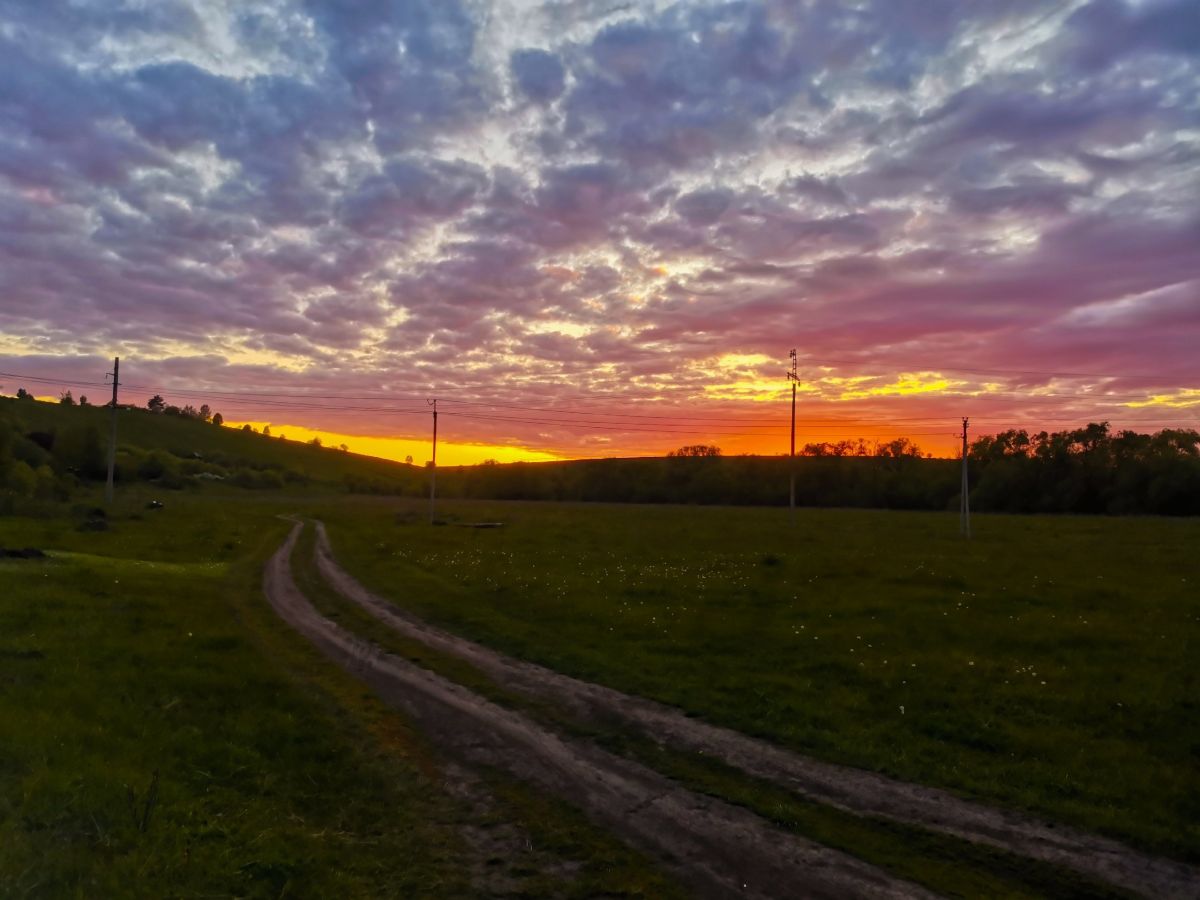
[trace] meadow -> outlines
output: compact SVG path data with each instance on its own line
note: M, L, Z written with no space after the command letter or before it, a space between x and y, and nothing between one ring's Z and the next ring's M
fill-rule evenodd
M444 527L429 527L422 503L362 500L312 509L327 523L336 556L370 588L450 630L558 670L681 707L689 713L832 761L875 770L1120 838L1150 851L1191 860L1200 859L1200 790L1195 648L1200 626L1198 539L1200 524L1190 520L999 516L976 517L974 540L960 539L953 514L802 509L793 528L785 511L726 508L480 503L443 503ZM475 521L502 521L500 529L453 527Z
M297 507L295 495L213 488L168 494L141 487L122 491L98 531L92 506L41 503L27 516L0 516L0 547L36 547L49 553L47 559L0 559L0 896L471 897L481 876L529 897L586 896L605 891L633 896L675 896L655 866L565 808L495 774L483 773L474 794L448 788L443 760L407 723L279 623L261 596L261 566L290 527L278 516ZM162 509L146 509L150 498L165 498Z
M0 560L0 895L469 896L484 882L524 896L672 896L678 889L660 867L565 806L495 772L481 772L474 797L448 780L442 756L401 717L276 620L262 598L261 566L290 528L280 515L324 520L340 564L382 596L454 632L571 675L674 705L693 715L832 762L873 770L1118 838L1157 855L1200 861L1200 724L1195 712L1200 520L1181 518L980 515L970 542L959 537L955 513L834 509L747 507L443 500L430 526L422 473L410 467L140 410L122 410L116 505L103 511L93 458L108 410L3 400L0 469L11 479L22 461L38 480L0 491L0 547L42 547L48 560ZM772 823L949 896L1103 897L1114 892L1059 869L916 828L840 812L615 727L599 727L513 694L469 666L397 637L330 589L313 565L311 527L292 563L297 583L322 612L364 637L543 723L645 763L692 789L746 807ZM480 467L490 478L527 478L535 467ZM625 470L608 462L576 466L600 478ZM638 465L675 473L678 461L641 460ZM38 430L56 435L52 454L32 440ZM537 468L549 480L565 467Z

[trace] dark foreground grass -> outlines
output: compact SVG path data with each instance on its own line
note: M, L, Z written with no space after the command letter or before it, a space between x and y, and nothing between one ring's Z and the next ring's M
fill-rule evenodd
M71 515L41 520L0 519L0 545L52 548L46 561L0 561L0 896L303 897L463 896L468 894L457 827L461 813L437 788L433 767L418 739L274 622L260 595L260 564L287 532L269 506L190 497L150 514L131 497L103 533L79 532Z
M710 720L772 739L813 755L943 787L1123 838L1151 850L1191 860L1200 859L1200 725L1194 657L1200 624L1200 523L1186 520L979 516L973 542L959 540L952 515L804 510L791 530L785 512L770 510L450 503L443 507L450 521L502 520L503 529L428 528L419 506L363 501L320 509L339 559L373 589L453 630L559 670L672 703Z

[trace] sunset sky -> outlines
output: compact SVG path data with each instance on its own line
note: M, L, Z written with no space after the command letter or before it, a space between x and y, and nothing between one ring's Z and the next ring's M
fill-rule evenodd
M439 0L435 2L0 2L0 393L73 391L100 403L113 356L122 356L123 401L142 403L154 392L298 437L317 433L362 452L428 459L429 399L439 398L439 461L659 454L682 444L717 443L728 453L788 451L788 350L799 353L798 441L909 435L921 446L949 454L962 415L978 433L1009 427L1053 430L1100 420L1143 429L1200 425L1200 9L1195 0L750 2Z

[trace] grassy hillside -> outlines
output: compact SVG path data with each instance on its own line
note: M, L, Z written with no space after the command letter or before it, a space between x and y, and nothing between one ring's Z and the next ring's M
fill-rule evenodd
M240 486L274 488L292 484L318 484L403 492L423 482L423 473L409 465L220 426L197 419L122 407L117 414L118 432L117 481L162 481L164 486L177 488L198 477L229 481ZM35 471L47 465L59 479L59 493L68 488L61 479L70 476L82 481L104 479L111 411L105 407L82 407L0 397L0 478L6 456L25 463Z

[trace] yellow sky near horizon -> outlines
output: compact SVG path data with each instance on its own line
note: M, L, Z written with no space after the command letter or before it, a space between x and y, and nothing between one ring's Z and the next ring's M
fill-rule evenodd
M258 420L225 420L223 426L238 429L247 424L259 432L269 425L272 437L284 436L291 441L307 442L316 437L328 448L346 444L350 452L403 462L410 456L414 465L423 466L431 459L431 441L401 437L387 437L349 434L309 428L303 426ZM524 461L552 461L565 458L551 453L516 446L463 443L438 440L438 467L479 464L489 459L501 463Z

